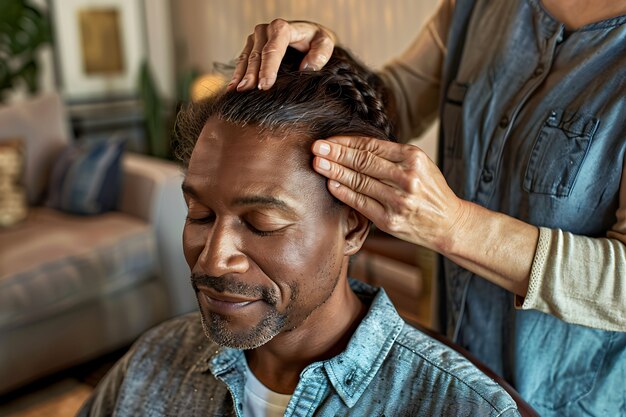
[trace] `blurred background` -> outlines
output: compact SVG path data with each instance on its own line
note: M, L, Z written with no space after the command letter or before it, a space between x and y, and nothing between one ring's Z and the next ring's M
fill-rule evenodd
M118 359L138 335L161 320L196 309L181 248L181 233L186 209L179 189L183 174L171 155L171 135L177 110L193 96L212 93L223 81L224 74L215 72L215 63L227 63L236 58L256 24L278 18L316 21L334 30L342 43L367 64L377 69L407 48L438 3L434 0L0 0L0 416L72 416L112 362ZM433 255L375 231L362 251L353 261L351 275L386 288L404 318L431 326L430 301ZM415 142L436 161L435 126Z

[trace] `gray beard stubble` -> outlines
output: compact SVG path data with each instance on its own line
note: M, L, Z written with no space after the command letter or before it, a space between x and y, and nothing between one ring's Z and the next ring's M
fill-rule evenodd
M233 332L229 325L230 319L226 316L215 313L204 315L198 296L198 303L201 314L201 320L205 336L219 345L244 350L256 348L266 343L283 330L287 322L289 309L282 314L277 311L276 307L278 300L277 296L270 288L250 286L242 282L224 278L217 278L192 274L191 279L192 285L197 295L199 291L197 285L203 285L213 289L218 292L227 292L231 294L236 294L252 298L259 298L269 306L270 310L254 328L241 332ZM297 288L292 288L291 301L295 299L298 293Z

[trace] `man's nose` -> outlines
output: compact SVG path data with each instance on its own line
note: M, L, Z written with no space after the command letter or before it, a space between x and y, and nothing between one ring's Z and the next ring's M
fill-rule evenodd
M240 273L245 273L249 268L249 264L248 257L239 249L240 241L236 232L222 225L216 223L213 228L212 233L207 237L207 241L201 254L198 261L200 267L204 273L210 276L219 277L227 274Z

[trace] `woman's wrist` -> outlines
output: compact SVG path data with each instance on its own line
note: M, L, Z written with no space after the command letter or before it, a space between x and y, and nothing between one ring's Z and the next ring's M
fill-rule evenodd
M537 246L539 231L537 227L501 213L492 211L471 202L463 201L457 217L451 224L442 239L438 252L459 265L484 278L514 293L524 296L527 291L530 273Z

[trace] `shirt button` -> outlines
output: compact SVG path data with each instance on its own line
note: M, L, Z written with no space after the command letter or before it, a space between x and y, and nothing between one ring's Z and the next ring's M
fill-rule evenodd
M551 111L548 118L548 122L551 123L556 123L558 114L554 111Z
M502 128L506 128L508 126L509 122L509 118L505 115L500 119L499 126Z
M533 75L536 77L542 75L544 71L544 67L543 64L539 64L536 68Z
M560 33L557 37L556 41L558 45L559 44L562 43L564 39L563 33Z
M482 178L483 182L488 183L490 183L493 179L493 174L491 171L485 170L484 170L482 174Z

